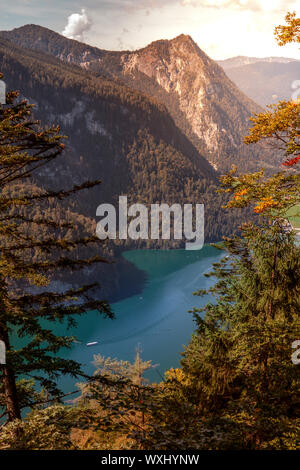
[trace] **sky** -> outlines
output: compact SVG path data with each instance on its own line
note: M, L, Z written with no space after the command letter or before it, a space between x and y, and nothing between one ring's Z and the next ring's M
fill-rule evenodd
M140 48L158 39L171 39L183 33L189 34L208 55L214 59L224 59L240 55L259 57L278 56L300 58L299 48L295 45L280 47L276 44L273 32L276 25L284 24L284 17L288 11L295 11L300 14L300 0L47 0L14 0L10 2L6 0L0 0L1 13L0 20L0 30L9 30L27 24L39 24L66 36L103 49L116 50L132 50Z

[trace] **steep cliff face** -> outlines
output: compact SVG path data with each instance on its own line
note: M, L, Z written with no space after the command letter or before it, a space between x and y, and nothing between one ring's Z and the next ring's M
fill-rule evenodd
M152 79L170 95L173 95L173 99L178 101L179 108L185 116L192 130L199 139L204 141L208 150L213 153L219 150L219 134L225 121L220 122L220 115L213 116L211 107L213 99L219 99L223 94L222 85L217 78L217 71L215 65L196 45L189 36L181 36L172 41L163 41L157 42L142 50L135 53L121 55L121 62L124 75L128 76L130 82L134 82L136 72L138 71Z
M152 96L165 105L177 126L189 139L196 148L218 171L223 172L231 168L232 164L236 164L241 171L253 170L264 166L271 169L277 165L277 158L268 151L259 146L247 147L243 142L243 138L248 132L250 115L262 109L241 92L225 74L222 68L205 54L189 36L182 35L172 40L157 41L138 51L116 52L105 51L66 38L39 26L30 25L12 31L2 32L1 35L18 45L50 54L65 62L74 63L89 71L120 83L124 83L135 89Z
M203 52L189 36L181 35L173 40L156 42L140 51L121 55L122 73L126 81L132 86L135 82L140 90L146 91L142 78L139 73L149 78L166 92L165 96L162 100L168 107L179 127L183 128L199 149L206 149L206 156L216 169L222 171L226 170L235 162L242 170L243 164L243 157L245 157L244 168L255 167L258 157L254 148L253 158L246 162L248 149L243 143L243 137L247 134L250 115L255 112L259 112L259 107L240 92L226 76L222 69ZM177 110L172 106L171 102L176 103ZM156 95L154 91L150 94Z

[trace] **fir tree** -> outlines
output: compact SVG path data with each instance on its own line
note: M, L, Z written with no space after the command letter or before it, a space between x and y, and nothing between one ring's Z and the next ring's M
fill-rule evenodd
M48 394L48 398L61 396L55 380L62 374L70 374L75 377L82 373L80 365L76 362L59 357L58 353L61 348L70 348L75 338L68 336L60 336L54 333L51 324L66 321L69 326L75 326L75 317L93 309L111 318L112 313L107 302L93 297L89 294L94 285L71 288L62 292L52 290L50 281L63 270L75 271L94 263L107 262L102 256L89 256L88 247L99 240L91 233L81 236L73 231L71 223L58 221L54 213L48 217L43 216L49 208L50 201L60 201L82 190L95 186L99 181L89 181L69 189L55 191L36 187L32 182L32 176L50 162L61 156L64 146L58 127L44 128L32 118L32 106L18 98L18 92L9 92L7 96L7 104L0 106L0 242L1 246L0 267L0 339L6 346L6 364L1 366L0 405L4 408L2 416L7 416L10 421L21 418L21 408L30 406L32 402L32 393L20 399L26 387L18 386L17 379L21 377L29 380L34 379ZM13 337L22 339L22 346L15 347Z

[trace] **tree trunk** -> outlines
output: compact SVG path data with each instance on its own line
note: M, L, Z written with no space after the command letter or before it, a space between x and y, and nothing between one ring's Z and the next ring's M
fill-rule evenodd
M276 275L277 255L277 247L278 239L276 238L274 246L273 265L272 271L271 282L271 292L270 299L268 307L268 314L269 318L274 319L273 306L273 302L275 287Z

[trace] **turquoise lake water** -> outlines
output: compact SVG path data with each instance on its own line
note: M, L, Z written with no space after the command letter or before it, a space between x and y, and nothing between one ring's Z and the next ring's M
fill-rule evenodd
M152 381L160 381L166 369L179 366L180 354L188 343L195 328L195 324L191 315L188 310L205 304L211 299L207 296L202 299L193 295L196 290L209 287L214 281L203 276L210 271L213 263L219 260L222 256L222 252L210 246L205 246L202 250L196 251L174 250L163 251L159 250L142 250L125 252L124 256L147 274L147 278L143 291L138 295L132 296L112 305L116 318L115 320L105 319L91 311L79 321L78 328L70 334L75 334L80 342L74 344L74 348L63 355L67 358L71 358L83 364L84 371L92 374L95 369L92 363L94 354L99 354L125 360L134 361L137 344L141 345L143 360L152 360L153 364L159 364L156 368L149 372L148 378ZM64 378L61 383L65 392L74 389L74 380ZM85 345L90 342L99 342L95 346L89 347Z

